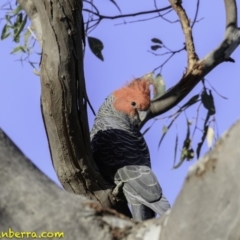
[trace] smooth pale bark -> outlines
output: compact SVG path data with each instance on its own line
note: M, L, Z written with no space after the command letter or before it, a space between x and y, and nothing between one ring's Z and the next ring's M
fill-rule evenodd
M182 189L171 211L167 212L161 219L155 219L139 223L134 222L112 210L102 208L99 203L91 201L84 197L65 192L53 183L30 162L1 130L0 133L0 184L1 188L0 201L0 231L7 231L10 226L15 231L35 231L39 234L43 231L63 231L66 239L104 240L113 239L165 240L220 239L240 239L240 185L239 178L240 166L239 162L240 156L240 120L217 142L213 150L191 167Z
M0 238L2 231L6 231L10 228L14 231L34 231L39 234L44 231L53 231L64 232L66 239L70 240L83 239L87 240L98 239L113 239L114 234L120 234L119 231L127 229L133 225L130 219L120 219L116 213L116 217L111 211L103 210L99 203L91 201L84 197L79 195L69 193L60 188L50 180L32 164L0 129L0 188L1 192L0 197ZM118 227L117 229L114 224Z
M176 201L169 217L167 227L162 230L161 239L169 239L173 240L182 239L188 240L192 239L196 240L211 239L240 239L240 185L239 177L240 169L240 121L238 121L216 144L213 150L207 154L193 166L189 170L189 172L179 196Z

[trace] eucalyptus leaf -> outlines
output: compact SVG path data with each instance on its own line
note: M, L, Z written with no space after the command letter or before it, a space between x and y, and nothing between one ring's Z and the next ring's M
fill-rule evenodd
M16 10L15 8L12 12L13 16L14 15L20 14L19 13L22 9L22 8L19 4L16 8Z
M164 134L168 131L168 127L164 126L163 125L162 132Z
M186 160L189 161L193 159L195 154L194 155L194 150L191 148L192 149L188 149Z
M195 95L188 100L181 108L181 109L186 108L196 103L197 101L198 103L199 95L200 94L197 94Z
M5 15L6 21L11 25L12 25L11 18L11 16L7 15Z
M190 126L188 118L186 122L187 126L187 131L185 139L183 143L182 151L181 152L181 156L179 161L177 165L175 165L175 164L174 162L174 166L173 168L175 169L181 166L185 159L189 160L191 156L190 149L189 149L191 145L190 132Z
M18 28L16 28L17 30L16 32L14 28L14 39L12 39L16 42L19 42L19 39L20 35L24 28L27 22L27 15L25 15L24 20L23 20Z
M152 45L151 48L154 52L155 51L160 48L162 48L162 46L158 45Z
M10 54L16 53L19 52L24 52L25 54L26 51L24 47L22 46L18 46L16 47L12 50Z
M213 96L211 92L211 90L209 90L209 94L208 95L207 90L204 90L201 95L201 100L203 104L204 107L208 110L210 115L214 115L216 112Z
M178 134L176 134L175 144L174 151L174 161L173 166L175 166L177 154L178 142Z
M201 150L203 144L207 134L208 127L207 124L204 128L204 130L201 140L198 144L196 152L197 154L197 158L199 158Z
M29 38L31 35L31 31L30 33L29 28L24 35L24 45L27 46Z
M102 56L102 51L104 47L103 42L102 44L101 40L98 39L93 37L88 37L88 40L89 46L94 55L100 59L100 60L104 61L103 54Z
M162 44L162 41L160 39L156 38L152 38L151 40L153 43L157 43Z
M1 36L1 40L3 40L7 38L11 33L9 31L9 26L6 24L5 24L2 30Z

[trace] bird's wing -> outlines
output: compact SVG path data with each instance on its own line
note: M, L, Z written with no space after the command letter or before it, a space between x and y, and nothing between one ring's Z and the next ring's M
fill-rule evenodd
M171 207L168 201L162 193L162 190L155 175L149 167L143 166L127 166L118 170L118 171L115 175L115 181L123 181L124 183L123 191L128 201L131 205L133 209L141 209L140 203L150 208L155 212L161 215ZM138 214L143 215L144 213L140 213L136 211ZM142 210L145 211L145 209Z
M126 187L126 191L130 190L131 194L136 194L141 196L142 198L151 203L157 201L161 198L162 194L162 190L155 175L149 167L145 166L140 166L132 165L130 166L126 166L118 170L116 175L115 176L115 180L120 180L124 182Z
M117 170L125 166L132 165L145 165L150 167L150 161L149 152L147 146L143 137L142 137L139 132L139 136L132 135L132 134L126 131L118 129L110 129L102 131L102 129L96 133L93 138L91 142L92 149L94 158L101 172L105 178L111 178L111 182L112 181Z

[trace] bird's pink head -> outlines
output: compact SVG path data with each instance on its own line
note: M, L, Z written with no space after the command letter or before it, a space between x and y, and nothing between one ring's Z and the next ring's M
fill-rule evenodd
M115 96L114 104L114 108L118 111L124 112L125 113L132 117L134 117L137 115L137 111L146 111L150 106L150 92L149 85L151 84L150 81L143 78L144 79L135 79L125 86L113 92L114 98Z

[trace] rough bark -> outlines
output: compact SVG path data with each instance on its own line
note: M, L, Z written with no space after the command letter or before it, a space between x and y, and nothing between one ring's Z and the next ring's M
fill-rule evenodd
M19 0L19 2L30 18L37 32L38 39L42 47L41 70L41 106L53 164L58 177L64 188L68 191L87 196L91 199L98 200L103 206L117 209L126 215L131 216L125 200L116 201L111 192L114 186L104 180L98 171L93 160L90 147L89 130L86 107L88 99L86 93L83 69L82 32L82 21L81 16L82 2L74 0L62 1L64 0L45 0L41 1L37 0Z
M0 183L1 187L0 202L0 234L11 227L13 231L33 231L39 234L44 231L59 231L64 233L66 239L94 239L98 240L117 239L162 240L223 239L239 239L240 235L240 209L240 187L239 178L240 166L239 162L240 154L240 120L217 142L213 150L191 167L182 189L171 211L167 212L162 218L139 223L135 222L112 210L102 208L101 204L89 200L82 196L67 193L54 184L35 167L20 151L2 131L0 131Z

